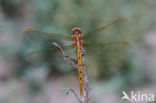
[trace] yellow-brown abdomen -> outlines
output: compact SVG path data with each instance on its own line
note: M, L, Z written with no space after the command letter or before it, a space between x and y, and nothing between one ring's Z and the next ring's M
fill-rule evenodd
M78 73L79 83L80 91L80 95L83 95L83 67L82 63L83 65L82 60L82 51L80 50L75 51L77 52L77 59L78 63L77 61L78 67Z

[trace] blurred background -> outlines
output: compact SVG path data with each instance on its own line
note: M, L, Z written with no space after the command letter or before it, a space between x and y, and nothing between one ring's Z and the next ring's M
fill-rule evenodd
M113 25L104 31L95 34L87 38L87 41L93 43L98 41L103 42L109 42L128 41L132 46L114 45L107 45L104 47L99 47L86 49L86 62L89 81L89 85L92 90L90 94L91 99L91 103L121 103L122 91L126 91L129 95L131 91L156 94L156 19L156 0L0 0L0 103L63 103L78 103L72 93L66 96L64 88L72 88L79 94L78 80L76 69L66 63L58 52L42 53L34 56L28 59L27 56L30 51L39 49L46 50L54 47L51 42L57 42L62 48L72 43L59 38L55 39L50 38L37 34L26 34L24 31L29 28L41 31L69 35L72 28L77 27L81 28L84 34L92 30L105 25L120 17L126 18L126 20ZM66 50L65 52L69 55L75 58L74 53L75 54L74 50Z

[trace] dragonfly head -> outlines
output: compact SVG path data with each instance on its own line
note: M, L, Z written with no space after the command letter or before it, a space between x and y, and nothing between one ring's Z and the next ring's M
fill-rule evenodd
M80 28L73 28L72 30L72 34L75 35L81 35L82 31Z

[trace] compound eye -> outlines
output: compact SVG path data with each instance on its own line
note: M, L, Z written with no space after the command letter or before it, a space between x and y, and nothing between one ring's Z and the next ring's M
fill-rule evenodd
M80 28L76 28L72 29L72 34L81 34L82 32Z
M75 30L73 28L72 30L72 34L75 34Z

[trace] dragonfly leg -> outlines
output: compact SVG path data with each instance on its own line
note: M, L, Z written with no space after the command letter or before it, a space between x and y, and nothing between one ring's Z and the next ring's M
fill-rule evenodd
M55 47L56 45L56 47L63 57L66 62L71 65L77 69L77 60L71 57L66 54L65 53L63 50L57 43L54 42L52 43Z
M82 56L84 57L86 53L85 49L82 49Z

